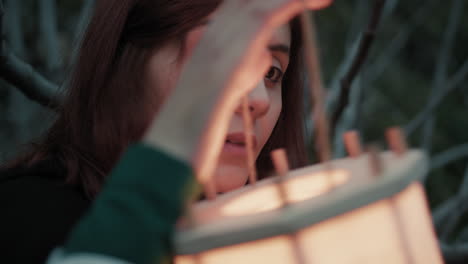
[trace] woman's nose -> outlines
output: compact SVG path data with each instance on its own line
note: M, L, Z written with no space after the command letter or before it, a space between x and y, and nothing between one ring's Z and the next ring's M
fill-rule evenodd
M268 111L270 107L270 97L268 93L267 88L262 80L248 95L248 104L251 115L253 119L257 119L265 115ZM239 104L236 110L236 114L242 114L242 104Z

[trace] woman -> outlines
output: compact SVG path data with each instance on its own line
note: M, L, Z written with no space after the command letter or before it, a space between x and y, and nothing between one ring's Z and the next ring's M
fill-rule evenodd
M167 164L160 164L167 154L180 161L174 164L166 159L172 170L189 165L197 175L214 175L215 189L223 193L246 184L245 149L239 107L240 98L249 91L251 113L255 123L255 131L251 131L256 142L257 166L262 178L272 169L267 153L278 147L286 148L295 168L305 162L302 135L300 85L298 52L300 43L297 22L281 27L280 22L284 23L302 8L302 3L293 0L249 1L226 0L217 10L220 1L130 0L120 1L102 0L97 2L96 9L83 40L74 71L68 83L68 95L57 119L43 140L32 151L16 161L6 173L0 191L0 199L8 217L1 219L9 230L2 231L2 240L8 241L5 250L17 262L37 263L43 261L51 249L63 244L72 226L88 207L95 196L100 193L90 212L77 228L66 246L68 252L93 252L115 256L121 243L111 250L94 248L91 243L78 242L90 228L96 228L107 242L112 231L96 223L96 219L111 207L110 197L123 204L145 193L142 186L152 181L155 188L148 193L158 193L163 202L155 205L171 209L166 211L163 228L151 239L160 238L167 239L174 221L179 216L182 198L181 190L191 177L183 177L168 183L167 174L146 176L141 168L153 162L160 165L155 171L164 171ZM147 154L147 162L135 169L138 173L129 176L127 165L133 168L139 161L131 158L132 149L124 156L101 194L104 181L127 147L141 139L145 145L159 149L162 153L156 154L144 148L135 152ZM129 188L129 199L122 199L122 186L134 186L127 181L138 180L136 189ZM329 0L314 0L307 4L311 9L327 5ZM173 187L178 195L162 194L166 185ZM140 262L149 260L134 259L124 254L118 258ZM149 248L144 252L161 253L164 249ZM154 245L154 241L138 242L142 245ZM126 226L118 219L115 228ZM111 243L98 243L110 247Z

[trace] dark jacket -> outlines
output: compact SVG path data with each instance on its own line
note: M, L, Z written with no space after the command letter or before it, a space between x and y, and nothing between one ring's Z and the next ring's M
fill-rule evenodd
M0 250L3 263L27 263L31 264L44 263L51 250L63 244L72 228L90 205L91 201L87 199L81 189L65 184L64 179L66 172L63 166L52 160L46 160L28 168L17 168L0 171Z
M61 263L68 258L78 259L81 253L90 253L94 256L108 257L133 263L162 263L171 258L173 252L171 238L177 219L181 216L184 206L198 194L200 189L193 176L193 171L189 164L153 147L139 143L129 147L109 176L104 187L91 205L85 198L82 191L64 184L65 171L54 162L45 162L28 169L19 169L2 173L0 183L0 209L6 214L0 216L1 263L42 263L53 248L58 248L59 256L55 254L53 259L54 263ZM88 256L83 263L95 263Z

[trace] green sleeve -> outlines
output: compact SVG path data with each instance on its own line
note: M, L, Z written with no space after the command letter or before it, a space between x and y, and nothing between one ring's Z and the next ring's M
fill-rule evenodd
M68 254L84 252L95 253L112 256L134 263L160 263L169 256L171 248L170 239L176 221L180 216L187 199L195 193L196 187L191 167L184 163L162 152L141 144L136 144L129 148L109 177L108 181L89 212L79 223L73 231L68 241L65 245L65 250Z

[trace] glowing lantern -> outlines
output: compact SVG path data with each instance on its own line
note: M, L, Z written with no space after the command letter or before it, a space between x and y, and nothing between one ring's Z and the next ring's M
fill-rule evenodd
M180 264L279 263L315 263L322 264L339 263L419 263L423 264L442 263L440 254L433 230L422 186L418 181L427 171L427 161L425 155L421 152L413 150L404 153L386 152L373 157L369 154L333 161L329 163L312 166L289 172L279 183L278 178L271 178L233 192L219 196L214 200L201 202L192 209L193 224L180 227L175 238L176 254L175 263ZM370 164L371 160L378 160L380 171L376 173ZM282 198L282 192L287 196Z

